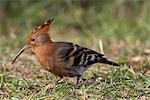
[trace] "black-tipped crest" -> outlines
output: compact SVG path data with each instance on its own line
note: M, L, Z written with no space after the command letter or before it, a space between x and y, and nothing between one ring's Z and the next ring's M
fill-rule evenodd
M47 23L51 23L54 19L53 17L51 20L50 18L47 22Z
M53 17L52 19L50 19L43 24L39 26L32 31L32 34L36 34L38 32L48 32L50 28L50 26L52 22L54 19Z

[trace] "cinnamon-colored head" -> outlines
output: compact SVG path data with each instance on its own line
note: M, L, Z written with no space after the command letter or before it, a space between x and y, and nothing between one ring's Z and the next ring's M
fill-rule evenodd
M36 29L32 31L30 35L29 34L28 42L17 54L14 59L12 63L13 64L17 58L18 58L20 54L24 52L26 49L31 48L34 53L35 53L37 48L44 45L48 43L51 43L52 42L49 36L48 32L50 29L51 24L53 20L52 18L50 21L50 19L42 25L37 27Z

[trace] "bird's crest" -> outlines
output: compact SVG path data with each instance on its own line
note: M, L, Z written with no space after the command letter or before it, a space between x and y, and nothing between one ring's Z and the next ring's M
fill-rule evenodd
M38 32L43 32L47 33L50 29L50 26L52 22L54 19L53 17L52 19L50 19L43 24L34 29L31 33L32 34L36 34Z

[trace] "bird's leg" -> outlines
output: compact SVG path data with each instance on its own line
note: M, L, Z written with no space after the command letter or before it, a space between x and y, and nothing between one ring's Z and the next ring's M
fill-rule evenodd
M79 82L81 75L77 76L77 81L76 82L77 86L79 86Z
M63 78L63 76L59 76L61 77L56 81L56 83L60 83L60 82Z

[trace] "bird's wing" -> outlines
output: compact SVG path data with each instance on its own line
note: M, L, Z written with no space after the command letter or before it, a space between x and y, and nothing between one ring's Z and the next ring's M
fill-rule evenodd
M82 47L72 43L65 43L60 45L58 50L57 51L57 55L58 53L59 57L64 63L69 64L69 67L74 66L81 66L88 67L88 66L98 62L101 60L106 59L103 54L101 54L87 48Z

